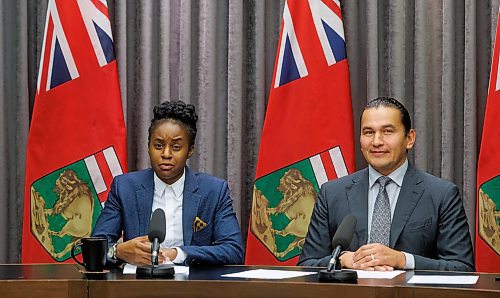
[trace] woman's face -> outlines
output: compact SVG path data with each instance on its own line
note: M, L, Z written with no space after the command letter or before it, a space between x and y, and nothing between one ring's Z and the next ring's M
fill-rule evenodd
M190 145L190 135L185 127L174 120L165 120L156 125L151 134L148 146L148 151L150 158L151 165L157 176L164 182L170 185L177 181L182 176L187 159L190 158L194 151L194 146Z

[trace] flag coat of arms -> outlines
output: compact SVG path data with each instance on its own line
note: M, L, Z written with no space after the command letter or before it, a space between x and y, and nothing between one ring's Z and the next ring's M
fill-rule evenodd
M485 112L482 138L478 163L477 174L477 202L475 254L475 262L476 270L480 272L499 272L500 268L500 156L497 149L500 148L500 135L498 118L500 114L500 65L499 61L500 53L500 38L499 23L497 27L490 78L488 95Z
M352 105L350 95L349 75L341 10L339 1L325 0L288 0L285 4L271 90L261 139L253 193L253 202L247 244L245 264L296 265L306 236L311 216L320 186L329 180L344 176L354 171L354 149Z
M38 73L37 89L28 139L24 204L22 262L31 263L65 262L71 258L70 249L80 238L90 236L95 222L102 209L113 177L126 171L126 135L111 28L106 0L49 0L48 5Z

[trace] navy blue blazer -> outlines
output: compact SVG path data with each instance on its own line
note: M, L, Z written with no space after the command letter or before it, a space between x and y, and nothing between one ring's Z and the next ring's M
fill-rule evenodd
M242 264L243 260L244 250L241 231L234 212L227 182L207 174L194 172L186 166L183 196L183 236L184 246L179 247L188 255L183 265L228 264ZM148 234L153 202L154 186L154 173L152 168L116 176L113 181L107 200L94 228L93 236L106 236L109 247L117 242L122 235L124 241ZM208 225L195 233L193 226L196 216Z
M391 224L390 241L391 248L413 254L415 262L415 269L433 270L474 271L473 249L466 216L457 186L450 182L418 170L409 163L401 188ZM348 250L353 252L368 242L368 167L353 174L325 183L321 188L312 216L308 232L298 264L308 266L327 266L332 250L331 240L343 218L349 213L353 213L358 221L353 239Z

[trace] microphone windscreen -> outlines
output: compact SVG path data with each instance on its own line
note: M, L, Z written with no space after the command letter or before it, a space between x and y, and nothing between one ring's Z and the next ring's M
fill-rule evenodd
M162 243L164 241L166 232L166 223L165 214L163 210L164 209L158 208L154 210L150 223L148 237L151 242L153 242L154 238L158 238L159 243Z
M353 234L354 234L357 222L357 218L352 214L347 214L342 221L338 227L336 231L332 240L332 244L334 248L340 245L343 251L348 248L352 240Z

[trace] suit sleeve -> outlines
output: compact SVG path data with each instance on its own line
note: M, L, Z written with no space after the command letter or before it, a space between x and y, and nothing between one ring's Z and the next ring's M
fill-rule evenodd
M331 254L333 249L331 243L332 237L330 233L328 210L328 203L326 197L326 191L324 187L322 187L319 194L317 201L314 208L305 242L297 265L300 266L320 266L324 267L328 266Z
M432 259L417 255L414 255L415 261L415 269L437 270L444 271L474 271L473 249L467 219L459 193L457 185L452 185L447 191L439 208L438 230L438 234L436 246L437 250L437 259Z
M111 187L105 206L97 220L93 231L92 236L100 236L108 238L108 247L110 247L116 243L121 236L121 233L123 229L122 212L122 207L118 193L117 179L114 179L112 183ZM114 264L115 262L108 260L108 262Z
M229 194L229 189L227 184L224 180L218 193L217 204L215 208L213 234L211 245L199 246L189 245L191 246L180 246L187 256L184 262L187 265L209 265L242 264L243 260L244 250L241 231L232 206L232 200Z

